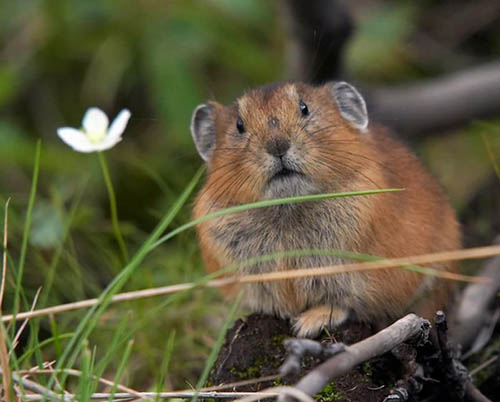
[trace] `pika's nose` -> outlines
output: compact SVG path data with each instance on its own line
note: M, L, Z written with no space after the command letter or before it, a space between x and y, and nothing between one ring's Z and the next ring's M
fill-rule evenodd
M273 138L268 141L266 145L266 149L269 154L274 156L277 157L281 157L286 154L286 153L290 147L290 143L288 139L284 138Z

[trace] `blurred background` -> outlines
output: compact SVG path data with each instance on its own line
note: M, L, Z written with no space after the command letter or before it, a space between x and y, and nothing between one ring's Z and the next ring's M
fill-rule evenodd
M122 142L106 154L117 196L119 220L129 252L136 250L188 183L201 164L189 135L189 120L193 107L211 97L228 104L244 90L267 82L294 77L293 58L288 19L283 3L264 0L22 0L3 0L0 13L0 201L3 207L9 197L9 253L11 260L3 311L11 311L16 264L20 249L33 167L36 140L42 139L41 168L22 288L30 301L39 287L43 288L38 308L97 296L122 267L120 254L113 235L106 189L96 154L77 154L59 140L55 130L61 126L79 127L84 112L90 105L102 108L112 118L124 107L133 113ZM500 56L500 2L456 0L394 1L355 0L348 2L355 28L343 55L345 76L364 87L387 86L431 78L495 60ZM159 297L110 307L89 342L100 353L104 353L117 325L123 320L135 342L123 383L144 390L153 386L165 352L167 338L175 332L174 345L164 388L183 388L195 383L229 309L213 289L192 292L163 307ZM438 133L408 140L443 185L463 222L467 245L487 245L500 230L499 178L494 173L494 160L500 164L500 114L495 118L477 121ZM167 243L151 254L125 287L125 291L192 281L204 275L194 232L190 230ZM83 312L73 312L39 320L41 338L72 331ZM191 218L188 204L170 227L178 226ZM56 359L59 352L56 344L43 350L45 360ZM26 331L19 353L31 341Z

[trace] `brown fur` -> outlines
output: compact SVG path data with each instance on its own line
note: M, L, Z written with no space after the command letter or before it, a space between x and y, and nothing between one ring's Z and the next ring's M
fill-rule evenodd
M299 83L287 83L248 92L227 108L211 101L215 114L216 145L210 161L207 180L196 201L194 212L195 218L225 207L271 198L319 193L390 188L405 188L404 192L327 200L259 209L213 219L198 225L199 240L207 270L212 272L233 263L275 252L298 249L337 249L364 253L382 257L400 257L460 248L460 234L454 213L440 187L414 155L382 128L370 127L362 133L341 116L331 93L331 83L317 88ZM380 323L388 322L412 310L427 317L443 306L450 292L450 283L403 269L347 273L321 278L311 278L245 285L246 302L250 309L297 319L298 335L314 335L322 326L339 322L342 311L352 313L357 319ZM273 157L266 152L266 143L273 138L287 138L292 145L289 152L302 176L282 181L274 185L269 184ZM349 261L329 256L286 258L272 263L262 263L240 270L244 274L344 263ZM239 134L234 123L239 115L244 121L246 132ZM300 98L306 103L310 112L308 116L302 116L298 107ZM456 264L439 264L438 269L456 271ZM325 308L333 312L325 323Z

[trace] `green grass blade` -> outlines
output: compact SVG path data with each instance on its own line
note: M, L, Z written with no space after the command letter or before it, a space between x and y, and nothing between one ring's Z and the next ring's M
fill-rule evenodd
M207 379L211 369L217 358L220 349L224 341L226 333L233 320L240 303L242 296L241 291L233 303L230 311L222 329L221 330L216 341L216 343L212 349L196 387L196 391L195 394L191 400L191 402L196 402L198 398L198 393L205 383Z
M165 215L155 229L129 263L125 267L106 288L101 294L99 298L100 302L89 310L83 318L75 331L75 335L69 342L58 361L56 365L56 371L66 366L72 367L78 355L81 345L81 339L87 338L94 328L102 314L107 307L113 295L120 290L124 284L137 268L149 252L153 243L157 241L160 236L176 216L191 194L204 172L204 168L200 168L186 188L178 199ZM56 377L52 374L47 387L53 386ZM64 384L66 376L61 379L62 384Z
M120 229L117 211L117 206L115 193L111 178L104 153L105 152L98 152L98 155L108 193L110 208L112 223L113 231L120 249L125 264L129 261L127 249Z
M324 200L328 199L370 195L397 192L402 191L405 189L392 188L388 189L384 189L348 192L320 194L301 196L267 200L235 206L219 210L213 213L211 213L182 225L158 239L151 247L152 249L156 247L180 233L199 224L215 218L244 211L286 204L290 204Z
M111 402L117 389L117 387L120 382L127 362L131 353L131 350L133 346L133 340L130 340L127 344L127 346L124 352L119 366L114 379L114 383L111 390L111 394L109 397L109 401Z
M14 312L13 310L14 320L19 308L19 300L24 267L30 232L33 209L36 197L40 165L41 147L41 140L37 140L36 148L34 166L31 186L24 228L19 261L16 277L16 285L14 297ZM13 326L14 331L15 326Z
M31 348L26 351L20 356L18 360L20 365L21 365L32 356L36 349L41 350L46 346L53 344L57 344L60 340L72 338L73 333L65 333L63 334L58 334L51 337L43 340L43 341L36 344Z
M88 347L88 342L84 342L85 345L82 351L81 357L80 361L81 361L80 367L81 375L79 378L79 381L77 395L78 400L83 401L89 400L91 388L92 378L92 355Z
M111 361L114 355L118 349L124 343L129 341L129 339L134 333L130 331L125 332L128 321L128 315L125 315L120 322L118 326L114 332L111 342L107 347L105 354L97 365L95 371L97 377L101 377Z
M176 333L174 329L169 335L165 348L165 351L162 362L161 367L156 380L156 392L159 393L162 391L163 385L167 374L170 361L172 353L174 348L174 342ZM158 394L155 399L157 402L159 399Z

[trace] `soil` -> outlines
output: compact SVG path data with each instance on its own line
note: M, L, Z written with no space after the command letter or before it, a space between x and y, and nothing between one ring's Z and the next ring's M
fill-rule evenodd
M289 322L272 316L257 314L253 314L243 319L238 320L228 332L225 341L210 377L210 385L225 384L277 374L280 366L286 357L283 341L288 338L293 336ZM390 388L400 377L402 371L401 364L392 354L387 355L364 364L346 375L338 378L333 381L315 398L320 401L380 402L388 395ZM318 339L322 342L327 343L343 342L350 345L373 334L371 327L356 323L348 323L331 334L325 334ZM293 384L308 371L319 363L318 359L306 358L299 376L237 387L233 387L232 391L258 391L271 386Z

